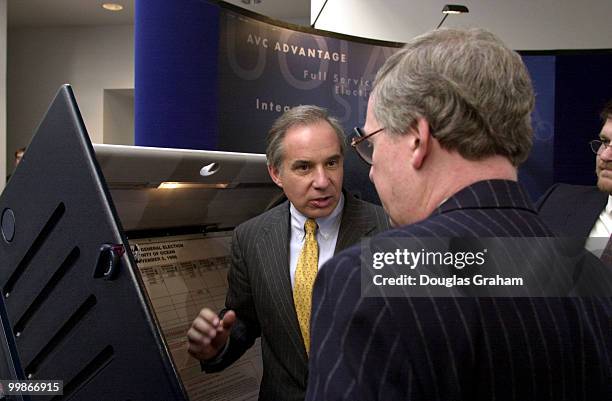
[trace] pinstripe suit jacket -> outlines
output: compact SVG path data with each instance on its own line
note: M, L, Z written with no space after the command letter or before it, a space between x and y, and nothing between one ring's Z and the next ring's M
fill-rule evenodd
M202 364L203 369L208 372L220 371L235 361L261 336L263 367L263 376L260 388L259 400L282 401L304 400L307 378L307 356L294 307L289 268L290 215L288 201L242 224L235 229L232 244L232 265L228 274L229 286L225 308L235 310L238 320L232 330L228 346L222 358L213 364ZM335 252L344 249L360 240L363 236L370 236L388 228L388 220L382 208L347 195L341 221Z
M310 375L306 399L311 401L360 400L447 400L611 400L611 378L612 326L608 312L609 299L587 298L367 298L361 296L360 249L353 247L337 255L322 267L315 283L311 327ZM550 236L550 231L540 220L522 188L515 181L480 181L462 190L446 201L427 220L384 233L374 238L463 237L513 237Z

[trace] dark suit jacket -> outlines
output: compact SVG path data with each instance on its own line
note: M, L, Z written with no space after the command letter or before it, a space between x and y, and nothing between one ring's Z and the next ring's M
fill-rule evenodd
M588 237L600 214L607 204L608 194L603 193L595 186L583 186L564 184L554 184L538 201L536 207L540 218L557 234L563 236Z
M290 212L288 201L242 224L235 229L232 244L232 265L228 274L229 286L225 308L234 310L238 318L230 336L229 345L221 360L213 364L203 364L203 369L208 372L215 372L223 369L235 361L261 336L263 367L263 376L260 388L260 400L281 401L304 400L307 378L307 356L294 307L289 269ZM388 220L382 208L346 195L335 253L356 243L364 236L370 236L388 228Z
M361 291L361 249L353 247L336 256L322 267L315 283L311 327L310 375L306 399L311 401L360 400L407 400L448 401L471 400L611 400L611 322L608 314L609 300L568 298L467 298L363 297ZM550 236L551 232L538 217L526 193L516 182L496 180L479 182L460 191L445 202L427 220L380 234L372 240L405 238L494 237Z

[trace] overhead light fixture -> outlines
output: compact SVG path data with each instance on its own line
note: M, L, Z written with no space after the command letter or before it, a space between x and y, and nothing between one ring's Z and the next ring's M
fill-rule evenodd
M452 4L447 4L443 7L442 12L444 16L436 28L436 29L440 28L443 23L450 13L451 14L456 14L469 13L469 9L465 6L464 5Z
M255 4L258 4L262 2L262 0L252 0L254 1L248 0L241 0L242 2L243 3L248 5L252 3L251 2Z
M123 8L123 6L119 4L115 3L103 3L102 6L105 9L111 11L121 11Z
M446 5L445 5L442 11L442 13L447 14L454 14L469 13L469 10L466 6L462 5L458 5L448 4Z

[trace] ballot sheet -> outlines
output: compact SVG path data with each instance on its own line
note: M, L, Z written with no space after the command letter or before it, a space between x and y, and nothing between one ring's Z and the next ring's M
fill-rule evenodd
M160 325L168 348L191 401L257 400L262 373L261 350L259 339L255 344L242 358L220 373L209 374L201 371L199 362L188 354L186 333L201 308L205 306L217 311L223 308L227 289L227 273L230 266L230 248L231 232L148 238L130 240L130 245L138 260L137 264L145 287Z

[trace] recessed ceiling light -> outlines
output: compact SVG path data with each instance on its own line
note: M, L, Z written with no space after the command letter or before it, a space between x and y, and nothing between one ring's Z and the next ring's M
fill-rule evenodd
M123 8L123 6L119 4L113 3L105 3L101 6L105 9L111 11L121 11Z

